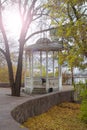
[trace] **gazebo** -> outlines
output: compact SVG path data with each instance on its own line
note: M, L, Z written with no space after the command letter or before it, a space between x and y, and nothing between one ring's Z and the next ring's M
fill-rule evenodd
M50 39L46 38L39 38L41 39L37 40L35 44L29 45L29 46L25 48L25 84L24 84L25 86L24 91L28 93L32 93L32 92L36 91L36 93L45 93L46 91L46 93L50 91L61 90L62 88L62 75L61 66L59 63L57 68L58 72L58 76L56 78L55 75L55 60L54 55L56 51L57 56L58 56L59 51L61 51L63 47L63 45L59 42L51 41ZM53 71L49 74L50 69L49 69L50 67L51 65L51 70ZM51 61L49 64L49 59L51 59ZM59 60L58 57L57 58L56 56L57 61ZM43 91L44 89L44 92Z

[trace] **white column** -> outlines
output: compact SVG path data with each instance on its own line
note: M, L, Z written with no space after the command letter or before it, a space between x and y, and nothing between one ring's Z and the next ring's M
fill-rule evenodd
M33 52L31 50L31 93L33 89Z
M42 51L40 51L40 75L42 78Z
M31 81L30 81L30 77L27 77L27 72L30 72L27 69L30 69L31 65L29 65L30 64L30 56L29 53L27 53L25 54L25 73L26 73L25 75L25 87L24 90L26 93L31 93ZM29 65L29 67L27 65ZM29 62L29 64L28 63ZM29 57L28 57L29 56Z
M25 72L24 79L24 85L26 89L27 83L26 75L27 71L27 55L25 51L25 61L24 68Z
M62 68L60 64L58 66L58 73L59 71L58 80L58 86L59 90L62 90Z
M62 67L59 63L59 56L58 59L58 90L61 91L62 89Z
M31 77L31 53L29 51L29 77Z
M55 77L55 71L54 60L54 50L53 52L53 77Z
M48 77L48 51L46 51L46 90L48 91L49 86Z

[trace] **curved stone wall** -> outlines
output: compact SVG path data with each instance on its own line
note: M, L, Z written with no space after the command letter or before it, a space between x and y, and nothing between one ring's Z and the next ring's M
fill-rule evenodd
M46 94L36 97L35 97L24 103L20 105L13 109L11 113L13 117L17 122L22 123L26 121L29 117L32 117L40 114L46 112L49 108L53 106L61 103L64 102L70 101L70 102L74 101L74 91L72 90L73 91L69 90L71 91L56 92L54 92Z

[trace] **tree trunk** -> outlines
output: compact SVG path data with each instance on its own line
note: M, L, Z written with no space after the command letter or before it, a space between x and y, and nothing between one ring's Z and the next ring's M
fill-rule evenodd
M13 91L15 91L15 95L14 96L20 96L20 89L21 89L21 79L22 79L22 59L23 59L23 48L24 48L24 44L23 44L23 41L20 42L20 47L19 47L19 57L18 57L18 65L17 65L17 71L16 71L15 84L14 84ZM16 91L15 91L16 90Z
M74 84L74 80L73 71L73 67L71 67L71 74L72 82L72 86Z
M12 64L11 59L9 53L5 53L7 54L6 59L8 67L9 79L11 90L11 95L14 96L15 96L15 91L17 90L15 90L14 77Z

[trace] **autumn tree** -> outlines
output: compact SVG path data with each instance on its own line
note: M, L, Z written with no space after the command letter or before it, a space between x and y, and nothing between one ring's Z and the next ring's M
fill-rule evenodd
M53 37L58 39L62 39L65 49L65 55L67 52L70 56L70 52L71 50L71 54L73 57L72 53L76 52L75 57L78 56L83 56L87 57L87 4L86 2L87 0L75 0L71 1L67 0L66 1L62 0L63 1L58 0L60 1L55 0L51 1L52 0L48 0L48 4L46 5L49 10L50 10L50 15L55 18L53 19L52 20L52 25L57 26L57 29L53 31L52 30L51 36L53 33ZM74 62L76 59L76 58L72 58L75 59Z
M51 20L51 23L52 25L57 27L57 29L53 31L51 31L51 37L52 37L59 40L61 39L63 43L64 47L64 49L60 54L61 64L65 61L69 62L68 63L68 65L71 69L73 75L73 68L76 67L85 68L87 63L85 64L83 64L84 60L84 57L87 57L87 0L71 0L73 1L68 0L64 1L65 0L52 0L54 1L48 0L48 4L46 6L48 9L50 13L50 17L51 15L54 19Z

